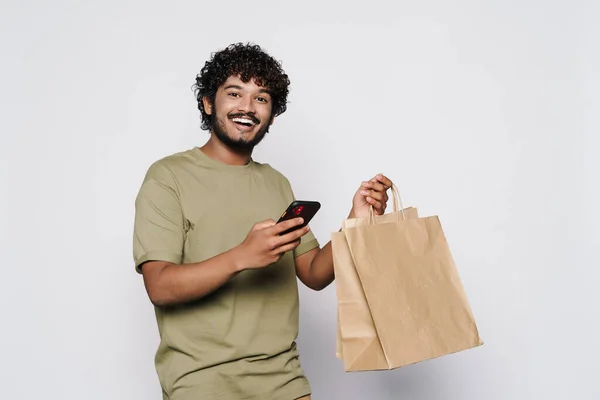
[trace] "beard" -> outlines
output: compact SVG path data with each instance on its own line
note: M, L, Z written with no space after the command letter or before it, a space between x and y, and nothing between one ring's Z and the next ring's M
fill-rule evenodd
M254 147L260 143L268 132L270 126L268 123L261 127L252 139L248 140L244 138L234 139L228 135L225 125L225 121L220 120L217 116L217 111L215 108L211 124L211 130L219 140L226 146L233 151L250 152L254 149ZM244 117L249 118L259 125L260 121L254 114L236 113L231 113L226 116L227 120L238 117Z

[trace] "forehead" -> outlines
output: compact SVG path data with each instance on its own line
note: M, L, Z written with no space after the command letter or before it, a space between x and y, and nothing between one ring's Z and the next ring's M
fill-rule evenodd
M255 92L268 92L268 88L264 86L257 84L255 79L253 77L249 82L245 82L238 76L231 76L222 84L221 89L225 90L231 88L236 88L240 90L250 91Z

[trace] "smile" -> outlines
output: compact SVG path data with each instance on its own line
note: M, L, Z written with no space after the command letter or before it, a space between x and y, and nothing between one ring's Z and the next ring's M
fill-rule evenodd
M255 125L255 122L250 119L246 118L232 118L232 121L238 124L242 125L246 127L251 127Z

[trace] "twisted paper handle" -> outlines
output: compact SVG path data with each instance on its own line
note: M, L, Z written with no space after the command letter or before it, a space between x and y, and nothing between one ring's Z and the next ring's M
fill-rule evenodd
M401 197L397 188L394 184L391 186L392 192L394 212L395 212L397 217L397 221L399 221L399 217L398 210L400 209L403 219L406 220L406 217L404 212L404 208L402 202ZM372 205L370 205L369 210L369 224L374 224L374 210Z

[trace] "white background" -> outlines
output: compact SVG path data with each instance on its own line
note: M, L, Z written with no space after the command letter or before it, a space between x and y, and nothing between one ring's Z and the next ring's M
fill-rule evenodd
M439 214L486 345L479 348L389 372L345 373L335 354L335 285L317 293L302 287L300 346L303 364L314 388L313 399L441 399L445 400L600 399L598 380L600 294L594 292L600 282L598 188L600 60L598 54L600 8L597 1L539 1L301 2L99 1L5 1L1 3L0 145L1 165L0 386L2 399L159 400L160 392L152 361L159 337L141 277L134 272L131 247L134 198L147 167L158 158L206 142L190 85L211 52L237 41L254 41L281 60L292 81L289 111L280 117L254 156L287 174L299 198L322 201L323 207L311 227L323 244L346 216L357 184L380 171L390 176L400 188L405 205L418 206L422 215Z

